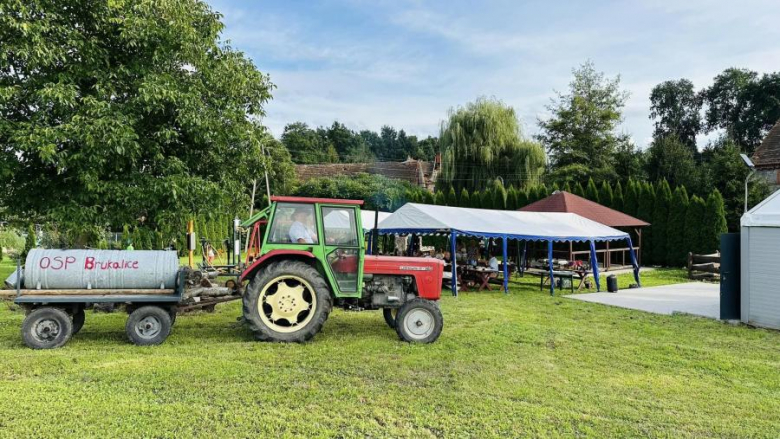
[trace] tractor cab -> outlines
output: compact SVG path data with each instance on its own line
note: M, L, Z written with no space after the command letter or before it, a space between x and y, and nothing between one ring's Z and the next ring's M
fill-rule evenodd
M353 310L383 309L388 325L395 328L401 338L408 341L431 342L437 338L443 325L436 301L440 296L444 262L434 259L408 258L384 256L366 256L366 242L361 222L360 207L363 201L334 199L273 196L270 205L240 225L250 231L245 269L239 278L241 283L249 282L244 295L244 316L259 339L279 341L305 341L318 332L333 305ZM402 327L395 324L401 318L415 320Z

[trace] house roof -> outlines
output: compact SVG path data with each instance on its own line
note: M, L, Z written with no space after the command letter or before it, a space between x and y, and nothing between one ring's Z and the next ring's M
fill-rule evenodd
M562 212L575 213L581 216L605 225L612 227L640 227L649 226L650 224L644 221L565 191L557 191L548 197L528 205L520 209L520 211L535 212Z
M769 132L752 156L752 160L757 169L776 169L780 168L780 121L778 121Z

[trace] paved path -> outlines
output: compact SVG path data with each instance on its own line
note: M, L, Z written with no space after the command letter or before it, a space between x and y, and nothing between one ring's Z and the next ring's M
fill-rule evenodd
M662 314L684 313L718 319L720 314L720 303L719 284L698 282L685 283L665 286L622 290L616 293L592 293L568 295L564 296L568 298Z

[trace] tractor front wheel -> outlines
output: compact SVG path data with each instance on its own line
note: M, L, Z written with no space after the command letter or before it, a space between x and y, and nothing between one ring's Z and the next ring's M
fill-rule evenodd
M262 341L285 342L304 342L309 340L320 331L332 308L332 302L328 285L316 269L303 262L297 261L280 261L269 265L258 273L250 283L243 298L243 315L257 339Z
M443 317L437 302L416 298L404 304L398 311L396 319L396 332L401 339L408 342L427 343L431 343L437 340L440 335L443 328Z

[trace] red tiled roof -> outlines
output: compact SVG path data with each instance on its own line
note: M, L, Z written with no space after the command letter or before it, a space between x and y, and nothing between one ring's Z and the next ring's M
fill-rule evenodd
M753 162L758 169L780 169L780 121L778 121L768 133L754 153L752 157Z
M539 212L563 212L574 213L589 219L611 227L639 227L648 226L651 224L623 213L565 191L557 191L548 197L528 205L520 209L520 211Z

